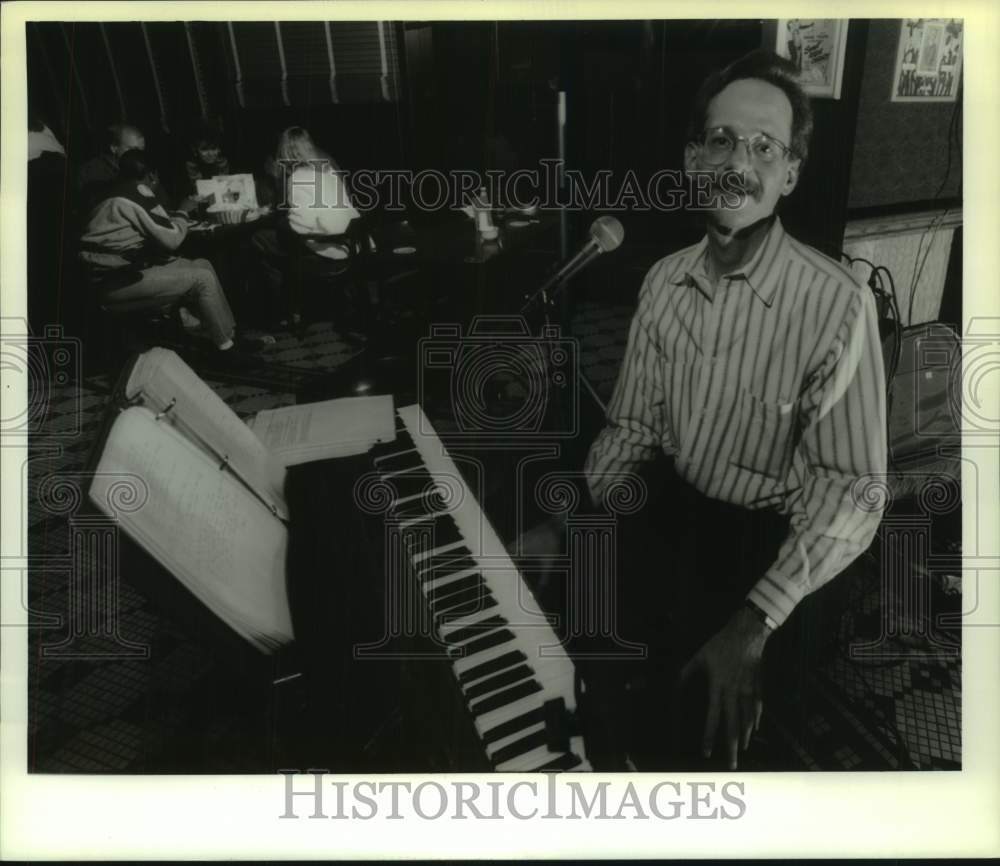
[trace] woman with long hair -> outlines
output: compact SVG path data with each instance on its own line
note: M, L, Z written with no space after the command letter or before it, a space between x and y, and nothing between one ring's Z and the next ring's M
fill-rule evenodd
M360 216L353 206L341 170L332 157L317 144L305 127L291 126L280 134L271 167L278 189L278 210L286 216L279 228L263 229L255 234L252 243L260 256L262 277L271 298L280 298L285 310L284 318L295 324L301 321L301 284L320 269L328 276L346 270L349 248L342 237L353 219ZM353 321L334 322L339 330L350 331ZM346 319L350 318L343 304L339 308Z

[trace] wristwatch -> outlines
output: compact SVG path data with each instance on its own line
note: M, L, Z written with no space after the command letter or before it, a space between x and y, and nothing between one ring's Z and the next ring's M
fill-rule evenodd
M772 632L778 628L778 625L774 619L750 599L745 599L745 605L761 623L765 625Z

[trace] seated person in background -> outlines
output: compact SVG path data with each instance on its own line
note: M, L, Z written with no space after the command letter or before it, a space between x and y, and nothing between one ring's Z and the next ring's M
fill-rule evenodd
M278 211L285 214L285 223L278 228L264 228L254 235L253 245L260 258L262 276L269 297L276 302L280 296L292 323L301 321L300 281L303 270L320 266L334 273L347 267L348 247L331 236L344 234L352 220L360 216L352 205L339 168L330 155L317 146L308 132L301 127L289 127L280 136L273 164L279 192ZM350 321L335 323L344 331L352 330ZM342 314L349 320L351 314L340 304Z
M170 217L154 190L155 173L141 150L130 150L121 155L117 162L119 177L86 219L80 246L80 258L101 294L100 304L111 312L156 311L182 302L196 310L223 363L238 363L246 359L235 350L236 330L233 315L212 264L204 259L190 260L173 255L187 235L188 223L183 217Z
M78 173L76 183L81 216L86 217L94 206L103 199L111 186L118 178L120 156L130 150L144 150L146 145L143 133L135 127L123 122L106 127L103 151L82 165Z
M210 179L217 176L229 174L229 163L222 150L218 134L215 130L206 125L194 135L190 143L190 154L185 164L187 186L184 193L185 198L180 206L181 211L191 212L204 200L198 194L197 181Z

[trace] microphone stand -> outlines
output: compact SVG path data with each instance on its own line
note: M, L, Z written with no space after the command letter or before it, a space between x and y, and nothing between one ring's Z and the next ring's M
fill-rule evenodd
M558 349L556 341L557 336L564 339L570 337L571 329L569 321L567 295L561 291L565 286L583 267L579 267L560 275L557 269L540 288L527 298L520 311L520 315L526 317L535 306L540 304L542 321L537 333L542 354L542 359L547 405L545 420L546 429L569 429L574 419L566 417L566 404L562 390L572 385L568 380L561 385L556 385L551 367L551 358ZM602 414L606 408L581 368L572 372L601 409ZM536 333L529 321L529 333ZM577 364L582 359L577 355Z

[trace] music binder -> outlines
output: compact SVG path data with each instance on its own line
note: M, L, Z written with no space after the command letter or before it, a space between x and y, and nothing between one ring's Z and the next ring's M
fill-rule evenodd
M154 347L132 359L121 375L116 391L128 406L145 405L154 411L157 420L165 420L177 426L183 434L219 459L222 467L235 475L273 514L286 521L289 515L284 496L285 468L250 429L203 380L172 351L161 347Z
M199 635L206 628L244 668L248 664L233 639L258 651L250 656L285 656L295 637L288 608L286 580L288 529L279 511L287 515L283 484L272 483L260 466L246 462L257 447L239 432L243 422L213 393L206 401L191 380L210 390L172 351L158 349L144 366L142 356L134 357L122 373L112 395L104 427L91 455L88 496L94 508L116 521L121 530L122 564L131 570L123 575L196 628ZM170 374L151 381L135 371L158 369L168 364ZM249 667L261 667L250 658Z

